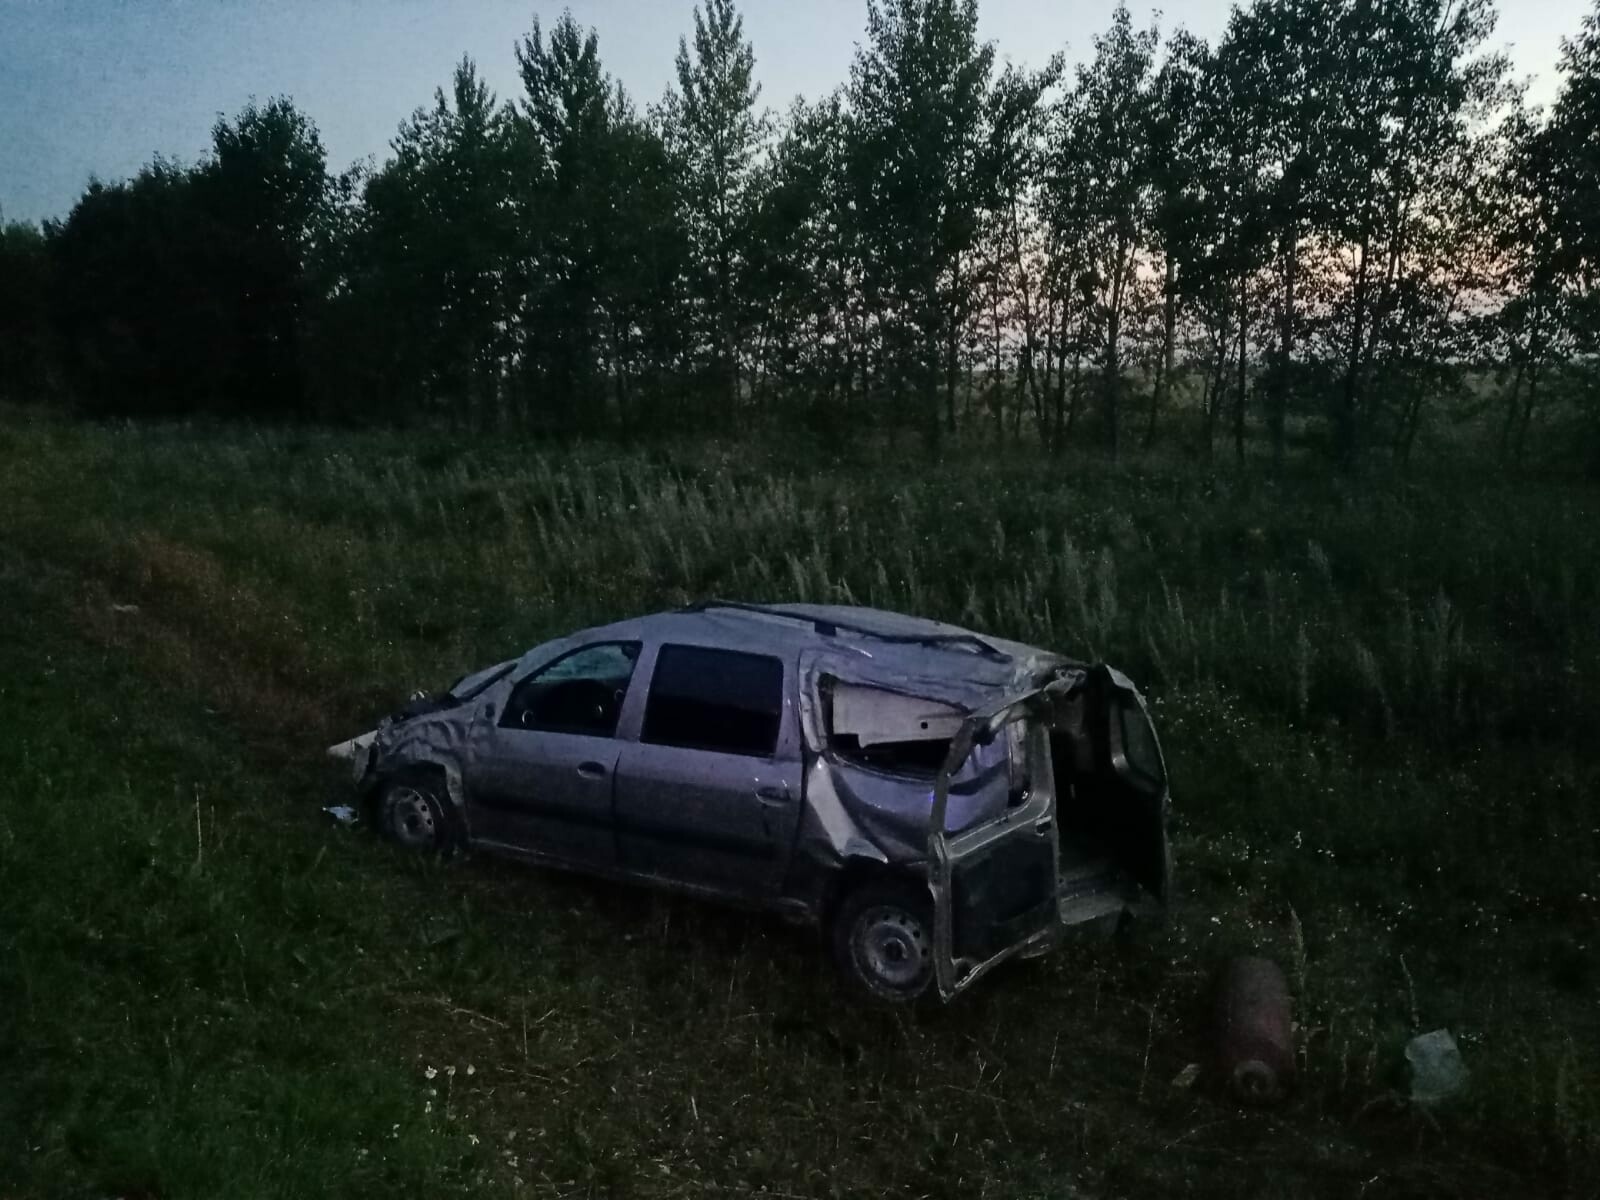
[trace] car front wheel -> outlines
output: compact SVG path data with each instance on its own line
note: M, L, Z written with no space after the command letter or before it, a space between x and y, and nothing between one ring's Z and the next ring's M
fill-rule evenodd
M837 908L832 925L832 947L837 965L852 983L872 997L894 1003L908 1003L925 994L933 980L933 927L931 899L911 882L871 882L851 890Z
M427 853L447 854L454 846L452 828L439 781L406 774L382 784L375 807L376 824L383 837L406 848Z

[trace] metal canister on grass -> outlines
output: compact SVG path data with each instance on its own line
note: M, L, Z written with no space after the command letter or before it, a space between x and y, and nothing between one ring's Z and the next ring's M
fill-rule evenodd
M1281 1101L1293 1087L1295 1067L1291 1003L1287 983L1281 969L1271 960L1259 957L1239 957L1228 962L1218 976L1215 1005L1217 1067L1229 1093L1242 1104L1267 1105Z

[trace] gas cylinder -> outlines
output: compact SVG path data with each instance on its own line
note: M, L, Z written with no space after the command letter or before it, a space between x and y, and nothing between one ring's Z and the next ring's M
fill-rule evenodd
M1252 1105L1269 1105L1282 1101L1293 1085L1295 1066L1291 1003L1286 979L1278 966L1268 958L1241 957L1230 960L1218 975L1215 1006L1217 1066L1225 1087L1239 1102Z

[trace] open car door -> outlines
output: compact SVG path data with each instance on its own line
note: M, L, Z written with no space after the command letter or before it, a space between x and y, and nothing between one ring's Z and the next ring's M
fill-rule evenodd
M1170 892L1171 858L1166 829L1169 800L1165 764L1142 699L1130 679L1102 665L1088 670L1072 669L1048 683L965 717L936 778L928 838L934 911L934 968L940 996L950 999L1007 958L1044 946L1065 926L1123 910L1143 892L1164 904ZM951 779L975 745L1006 738L1017 799L1001 818L952 835L944 832ZM1055 740L1065 728L1088 755L1081 765L1056 750ZM1064 846L1071 850L1072 870L1064 870Z
M1006 699L991 708L968 715L958 730L936 779L929 827L930 885L934 900L934 969L939 995L947 1001L1004 960L1048 942L1058 931L1058 848L1055 797L1049 742L1044 722L1030 719L1054 693L1081 681L1076 675ZM951 777L975 746L1000 737L1008 739L1013 769L1025 773L1018 802L997 820L954 834L944 832Z
M1122 870L1157 901L1164 903L1169 899L1172 866L1167 827L1170 799L1164 758L1143 700L1132 681L1112 668L1100 665L1092 670L1088 685L1090 734L1100 768L1088 822Z

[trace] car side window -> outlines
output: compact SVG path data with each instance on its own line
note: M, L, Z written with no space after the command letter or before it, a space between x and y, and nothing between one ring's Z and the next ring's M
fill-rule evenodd
M641 740L648 743L754 756L770 756L776 749L783 707L783 669L781 660L764 655L688 646L666 645L659 651L647 701Z
M502 715L500 727L605 737L614 737L624 698L640 651L639 642L599 643L574 650L530 675L514 688Z

